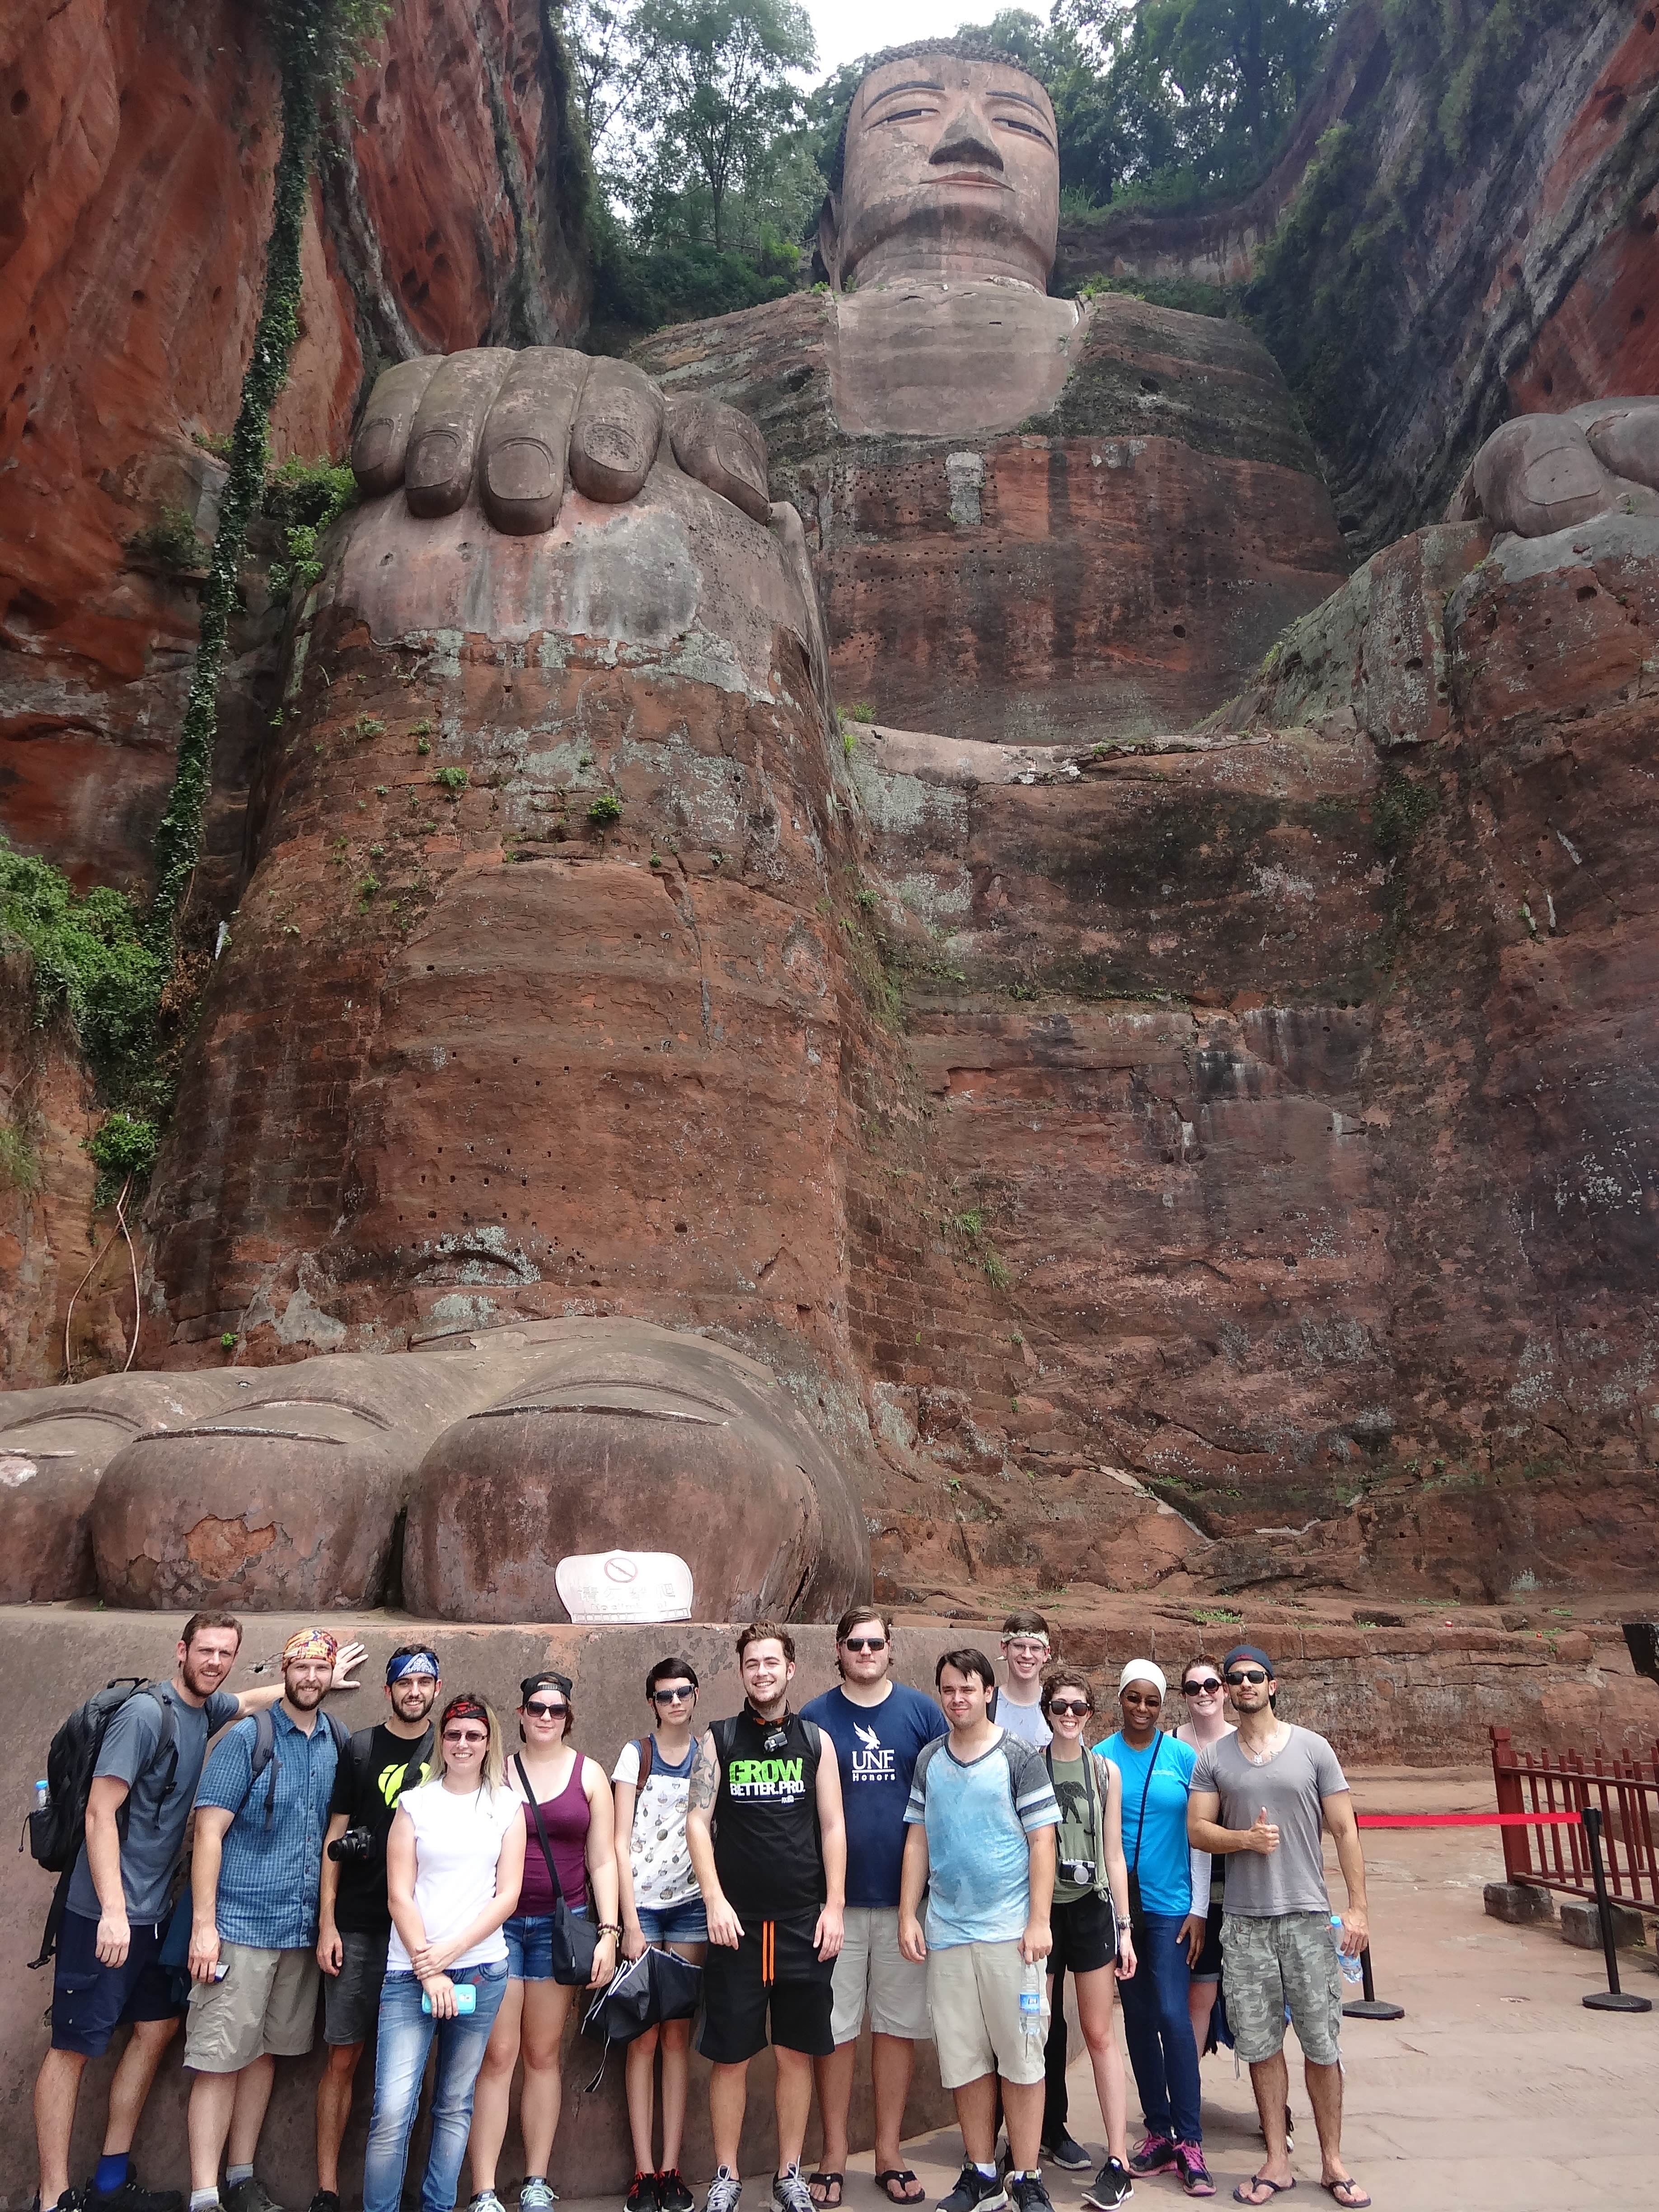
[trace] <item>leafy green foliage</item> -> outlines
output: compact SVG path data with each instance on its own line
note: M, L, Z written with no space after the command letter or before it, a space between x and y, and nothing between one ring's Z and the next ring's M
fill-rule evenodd
M285 526L285 559L271 569L270 586L274 596L282 599L295 590L304 592L321 578L322 566L317 556L319 544L334 522L355 503L358 491L350 468L321 459L308 461L292 455L268 474L263 503L264 515Z
M621 799L614 793L605 792L597 795L586 811L589 822L599 827L610 826L620 820L623 811Z
M187 509L167 506L156 520L137 532L127 542L126 550L131 556L152 562L172 574L201 570L208 551Z
M13 1120L0 1121L0 1188L8 1188L27 1195L39 1189L40 1178L39 1161L27 1133Z
M444 789L453 799L468 783L469 772L464 766L445 765L432 771L429 780L433 784Z
M43 1024L58 1012L68 1018L93 1069L105 1086L118 1083L134 1056L142 1059L152 1037L165 963L145 940L132 905L120 892L99 886L79 896L63 873L42 860L21 854L0 839L0 942L26 950L32 962L34 1020Z
M147 1179L154 1166L159 1148L160 1133L153 1119L118 1109L108 1114L96 1132L84 1141L84 1148L100 1173L94 1193L94 1206L109 1202L129 1177L141 1182Z

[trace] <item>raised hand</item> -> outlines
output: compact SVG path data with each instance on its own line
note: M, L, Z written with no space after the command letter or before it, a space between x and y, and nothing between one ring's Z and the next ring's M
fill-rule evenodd
M454 513L477 488L483 509L498 532L531 537L551 529L570 487L594 502L622 505L638 496L653 465L666 459L763 525L769 515L766 450L758 428L734 408L699 398L665 403L657 387L633 364L559 348L480 349L399 363L378 380L351 451L351 465L365 496L381 497L403 486L410 513L426 519Z
M1255 1822L1247 1833L1247 1848L1264 1855L1271 1854L1278 1848L1279 1838L1279 1826L1269 1820L1267 1810L1265 1807L1261 1808Z

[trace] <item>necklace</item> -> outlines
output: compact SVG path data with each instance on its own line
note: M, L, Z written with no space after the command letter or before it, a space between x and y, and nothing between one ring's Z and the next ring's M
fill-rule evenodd
M1283 1748L1283 1743L1280 1740L1280 1729L1283 1724L1276 1724L1272 1736L1262 1750L1258 1753L1251 1749L1240 1740L1239 1747L1250 1763L1257 1766L1266 1764ZM1288 1741L1288 1729L1285 1733L1285 1741Z

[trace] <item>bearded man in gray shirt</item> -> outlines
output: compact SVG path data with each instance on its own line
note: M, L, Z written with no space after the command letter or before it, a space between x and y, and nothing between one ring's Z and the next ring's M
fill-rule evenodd
M1348 1784L1331 1745L1315 1732L1279 1722L1272 1702L1276 1686L1273 1662L1259 1647L1240 1644L1226 1654L1221 1670L1237 1721L1237 1731L1200 1751L1188 1798L1188 1841L1200 1850L1228 1856L1222 1936L1224 1997L1238 2054L1249 2063L1267 2153L1259 2171L1235 2192L1241 2203L1265 2206L1294 2185L1285 2130L1287 2073L1282 2043L1286 2009L1304 2051L1305 2078L1321 2143L1322 2185L1344 2212L1358 2212L1372 2200L1341 2162L1340 1982L1323 1866L1322 1827L1332 1833L1348 1896L1339 1942L1351 1956L1364 1950L1368 1936L1364 1864Z

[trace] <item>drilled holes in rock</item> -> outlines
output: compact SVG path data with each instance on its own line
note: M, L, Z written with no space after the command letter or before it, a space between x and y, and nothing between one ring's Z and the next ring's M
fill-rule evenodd
M1650 210L1642 218L1641 228L1645 234L1651 234L1659 230L1659 213Z
M30 95L26 89L20 88L13 94L9 102L10 112L15 116L21 116L27 112L30 105Z

